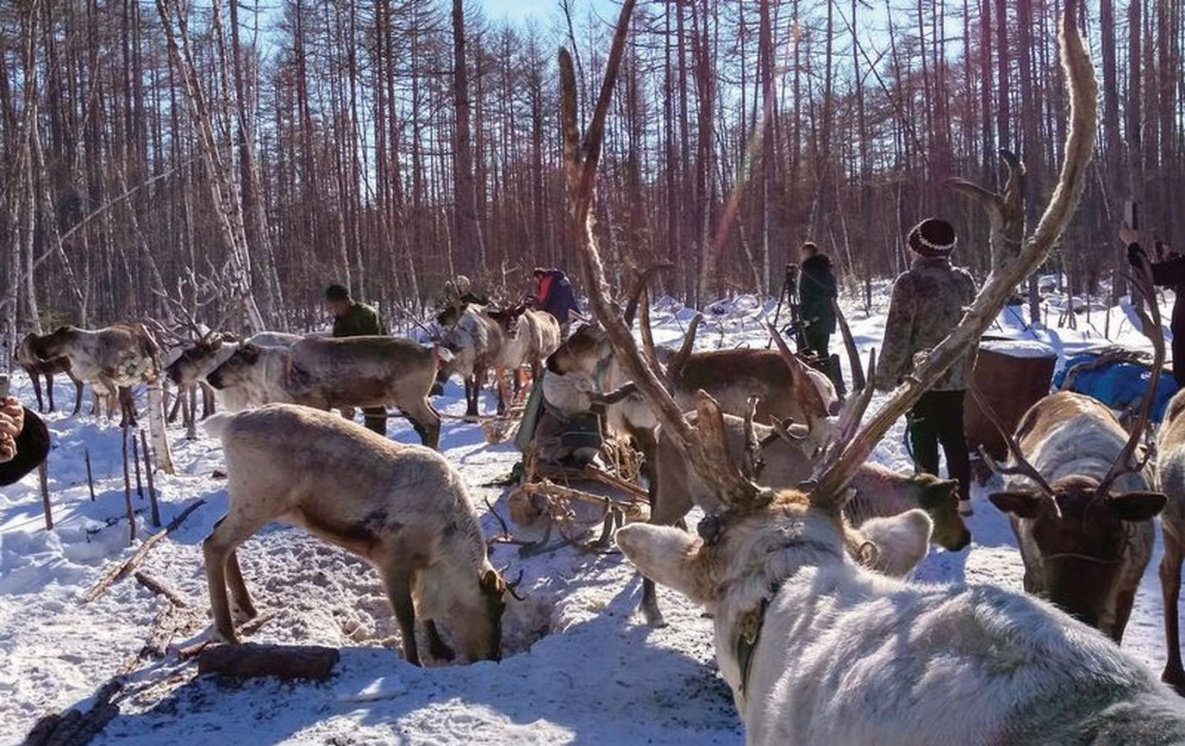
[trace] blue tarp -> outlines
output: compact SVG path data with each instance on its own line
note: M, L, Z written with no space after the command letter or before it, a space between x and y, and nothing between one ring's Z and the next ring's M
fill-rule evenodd
M1147 390L1150 378L1150 366L1124 361L1115 361L1098 368L1080 370L1074 377L1072 390L1095 398L1114 410L1124 410L1138 402ZM1178 390L1177 383L1167 371L1160 376L1151 415L1152 422L1160 422L1171 398ZM1055 375L1053 383L1056 389L1061 390L1069 371L1077 365L1094 360L1098 355L1091 353L1082 353L1068 360L1065 367Z

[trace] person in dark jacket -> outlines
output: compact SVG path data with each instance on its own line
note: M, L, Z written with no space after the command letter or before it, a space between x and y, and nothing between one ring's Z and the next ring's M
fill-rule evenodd
M535 300L535 308L550 313L560 323L563 337L567 337L570 326L572 312L580 312L570 280L563 271L556 269L535 268L533 274L538 283L538 288Z
M1129 261L1133 266L1139 266L1141 256L1151 264L1154 283L1158 286L1169 287L1175 291L1175 299L1171 317L1170 327L1172 334L1172 364L1173 376L1179 388L1185 388L1185 302L1182 297L1185 286L1185 257L1175 252L1166 251L1157 243L1155 260L1148 258L1140 242L1139 234L1124 222L1120 230L1120 239L1127 246Z
M832 303L837 297L837 284L831 259L820 251L816 244L808 241L800 246L799 303L799 314L804 326L802 334L806 345L806 350L825 362L830 360L829 341L836 328L836 317Z
M341 285L336 284L328 287L325 294L326 304L334 318L333 337L337 338L363 336L387 336L387 329L380 316L375 309L352 298L348 289ZM381 435L386 435L386 421L387 415L385 407L363 408L366 427Z
M18 481L38 467L46 458L50 449L49 433L43 421L35 414L22 406L15 397L7 397L0 406L0 486L10 485Z

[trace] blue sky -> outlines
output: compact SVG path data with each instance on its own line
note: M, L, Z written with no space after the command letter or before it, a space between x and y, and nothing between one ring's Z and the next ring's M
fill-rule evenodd
M558 0L476 0L475 4L482 7L487 17L491 19L507 18L513 21L523 21L532 18L545 25L559 6ZM573 4L576 10L582 12L591 4L604 11L612 9L615 5L609 0L575 0Z

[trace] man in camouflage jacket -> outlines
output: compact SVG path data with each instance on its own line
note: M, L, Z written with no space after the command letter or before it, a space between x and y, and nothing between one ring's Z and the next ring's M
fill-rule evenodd
M910 269L899 277L894 285L875 385L882 390L892 390L913 372L915 356L932 349L957 327L966 307L972 303L977 293L976 284L968 271L952 266L949 257L958 242L953 227L945 221L927 218L909 233L908 242L914 259ZM920 471L938 476L939 443L945 455L950 478L959 481L960 512L970 514L970 463L963 425L964 400L976 359L977 346L973 346L967 354L953 365L922 397L911 411L908 420L915 464Z
M335 284L328 288L325 295L326 304L334 318L333 337L384 336L388 333L386 327L377 311L373 308L351 298L349 291L345 286ZM371 407L362 409L367 428L381 435L386 435L386 407ZM343 414L352 417L352 410L343 410Z

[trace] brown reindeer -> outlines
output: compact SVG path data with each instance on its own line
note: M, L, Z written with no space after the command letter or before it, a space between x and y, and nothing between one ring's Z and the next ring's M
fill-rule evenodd
M86 330L71 326L64 326L30 344L31 351L39 358L46 360L68 358L73 376L105 392L118 392L124 424L136 425L136 414L131 387L137 384L155 381L159 372L156 359L160 348L142 325L114 325L96 330Z
M1146 457L1140 458L1140 441L1147 426L1165 355L1163 333L1149 266L1136 273L1137 309L1146 335L1151 339L1155 352L1149 387L1130 435L1108 408L1090 397L1063 391L1040 400L1022 418L1013 437L1005 434L1013 464L992 467L1008 477L1004 490L989 497L1009 517L1025 567L1025 591L1044 597L1121 643L1138 586L1154 547L1154 518L1165 507L1166 495L1150 490L1150 477L1145 473ZM1138 305L1147 299L1148 313Z
M49 412L53 412L55 407L54 398L54 375L61 373L66 375L75 387L76 394L73 415L77 415L81 411L84 383L72 374L69 358L64 356L48 360L38 357L35 352L35 347L41 338L37 334L30 332L22 340L17 350L17 362L29 377L33 385L39 412L45 412L42 390L42 378L44 378Z

